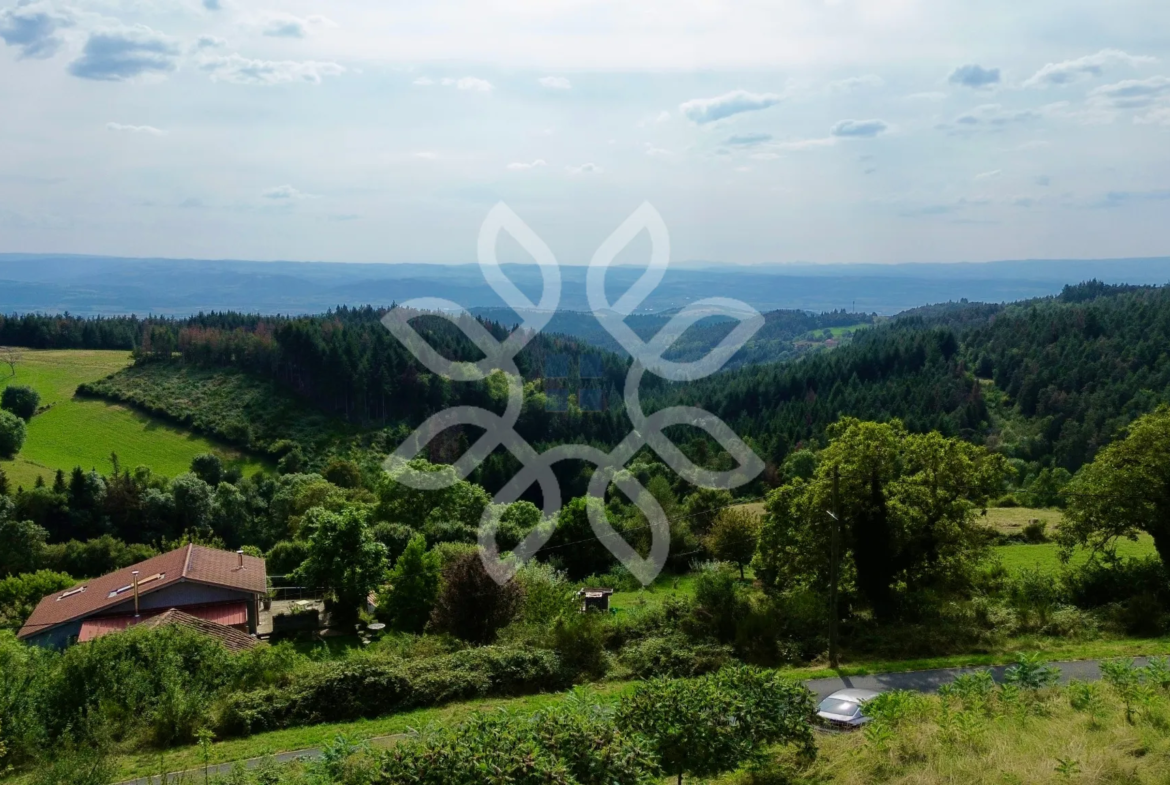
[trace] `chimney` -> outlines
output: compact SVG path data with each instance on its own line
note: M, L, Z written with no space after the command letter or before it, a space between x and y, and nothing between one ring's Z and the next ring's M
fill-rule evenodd
M244 560L244 551L240 548L236 553L238 558L238 562L237 569L243 569L244 565L243 558Z
M132 573L132 580L134 592L135 610L135 618L139 617L139 602L138 579L139 571L135 569Z

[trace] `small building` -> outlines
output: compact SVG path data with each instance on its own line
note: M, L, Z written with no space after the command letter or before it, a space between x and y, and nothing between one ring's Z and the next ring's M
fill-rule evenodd
M586 588L578 591L577 596L582 599L581 612L593 610L605 613L609 612L610 597L614 593L614 589L604 588Z
M59 648L133 626L173 610L180 610L187 616L254 635L259 619L261 598L267 594L266 565L262 558L190 544L49 596L41 600L18 634L19 638L35 645Z

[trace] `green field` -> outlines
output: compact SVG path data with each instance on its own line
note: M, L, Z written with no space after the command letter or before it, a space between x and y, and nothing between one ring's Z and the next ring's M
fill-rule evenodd
M39 475L50 481L57 468L69 472L75 466L107 472L111 469L110 454L116 452L124 468L148 465L157 473L173 476L186 471L192 458L200 453L215 452L229 462L241 464L248 474L261 468L262 464L225 445L218 444L127 407L98 400L75 398L74 393L79 384L100 379L127 366L130 360L128 353L120 351L55 350L35 351L27 350L18 364L15 376L7 375L7 367L3 367L0 390L12 383L31 386L40 393L43 410L29 422L27 443L13 461L0 461L13 486L31 487Z
M1058 544L1053 543L1031 545L1027 544L1018 544L997 547L993 549L1008 570L1015 572L1028 568L1037 568L1047 573L1055 573L1061 569ZM1156 554L1152 538L1142 533L1136 541L1122 540L1117 543L1116 551L1119 556L1127 558L1152 556ZM1072 564L1082 564L1089 559L1089 550L1079 548L1073 553Z

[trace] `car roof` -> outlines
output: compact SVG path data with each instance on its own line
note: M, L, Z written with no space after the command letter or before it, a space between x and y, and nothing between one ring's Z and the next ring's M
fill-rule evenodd
M864 702L878 696L880 693L875 691L851 688L837 691L833 693L825 698L852 702Z

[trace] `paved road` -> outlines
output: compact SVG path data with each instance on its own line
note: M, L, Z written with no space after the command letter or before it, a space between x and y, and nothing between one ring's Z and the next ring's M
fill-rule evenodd
M816 696L818 701L837 690L847 688L856 688L880 691L897 689L924 692L933 692L959 675L990 669L996 681L1001 682L1007 666L990 667L954 668L809 680L804 683ZM1073 679L1092 681L1100 678L1099 660L1050 663L1061 670L1061 684ZM241 762L248 768L254 768L267 758L279 762L288 762L300 758L316 758L320 753L320 748L310 748L251 759ZM203 769L167 774L167 783L186 783L192 785L202 779ZM368 741L375 746L390 746L406 735L376 737ZM159 785L161 779L156 776L127 781L118 785ZM229 773L236 762L210 766L209 771L212 775ZM1135 658L1135 663L1140 666L1146 665L1146 658Z

